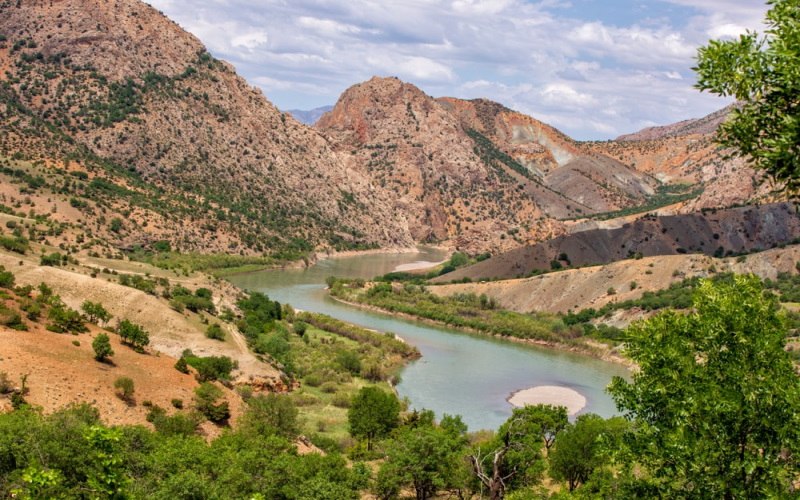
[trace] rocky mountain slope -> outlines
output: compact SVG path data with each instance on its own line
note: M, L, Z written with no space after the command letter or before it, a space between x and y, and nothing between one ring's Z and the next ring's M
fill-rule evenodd
M473 280L522 277L532 272L564 267L602 264L635 257L699 253L720 257L728 255L767 249L790 242L800 237L800 217L794 205L789 203L765 205L659 217L646 215L618 228L587 230L555 238L539 244L524 246L442 276L437 281L457 280L468 277Z
M0 93L1 152L16 159L34 160L63 171L41 173L60 176L56 183L71 195L97 194L101 201L82 206L86 218L98 218L94 213L104 201L111 209L135 215L136 227L129 227L127 244L145 244L154 239L167 239L180 249L253 254L284 249L306 251L317 246L345 249L381 246L406 246L412 243L403 215L391 210L381 190L333 156L324 137L276 109L258 90L249 86L229 65L210 56L199 41L151 7L136 0L100 2L67 0L51 2L3 3L0 8L0 70L6 74ZM84 173L76 180L63 177L64 172Z
M553 128L487 100L466 101L452 98L433 99L413 85L391 78L376 78L346 90L332 111L322 117L315 127L324 133L343 160L362 165L380 186L396 193L396 207L408 215L413 238L424 241L448 241L467 251L504 250L524 242L537 241L564 231L556 219L610 211L640 204L654 192L659 183L651 177L604 155L587 153L576 143Z
M683 213L688 213L705 208L717 208L739 203L758 201L776 201L781 198L772 192L774 186L762 182L763 177L748 166L746 160L735 156L733 150L721 148L715 141L716 130L736 104L732 104L703 118L685 121L670 125L645 129L636 133L621 136L614 141L584 143L587 150L612 157L643 172L650 174L665 183L684 183L702 187L704 192L678 209Z
M408 247L417 242L439 243L472 253L504 251L566 233L565 220L648 206L655 198L668 205L664 183L684 183L705 187L703 194L683 207L683 211L727 205L765 196L742 163L726 161L707 133L725 114L604 143L577 143L546 124L487 100L433 99L411 84L392 78L376 78L348 89L334 108L312 129L281 112L239 76L230 65L211 56L200 42L154 9L136 0L108 1L60 0L0 4L0 70L6 75L0 90L1 211L17 215L47 217L60 221L84 241L103 240L113 248L153 248L159 241L183 251L301 258L313 251Z

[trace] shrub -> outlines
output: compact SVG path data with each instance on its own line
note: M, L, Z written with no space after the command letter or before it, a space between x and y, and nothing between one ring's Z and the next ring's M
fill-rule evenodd
M319 387L322 383L322 379L319 373L312 373L307 375L304 380L306 385L313 387Z
M133 380L127 377L120 377L115 380L114 385L118 396L122 399L126 401L130 401L134 393L134 384Z
M331 402L335 406L339 408L344 408L346 409L351 407L352 400L350 396L345 393L341 392L333 395Z
M331 394L333 394L337 392L338 388L337 384L333 382L325 382L320 386L320 390L324 393Z
M336 362L343 368L351 373L351 374L356 375L360 373L362 369L362 365L360 360L357 354L351 351L342 351L338 354Z
M189 371L187 363L184 357L182 357L178 359L178 361L174 364L175 369L182 373L187 374L189 373Z
M226 401L215 405L216 401L224 394L220 388L209 382L205 382L199 387L195 389L195 404L198 411L211 421L215 423L220 423L230 418L229 403Z
M115 355L111 347L110 342L108 335L104 333L99 333L92 342L92 346L95 353L95 359L99 361L104 361L106 358Z
M7 271L3 271L4 272L0 272L0 288L11 289L14 285L15 280L15 276L11 272ZM2 265L0 267L0 271L2 271Z
M167 436L189 436L195 433L202 418L198 413L193 412L188 414L180 413L170 416L168 416L164 413L157 415L152 422L157 432Z
M179 398L173 398L171 401L172 406L178 409L182 409L183 407L183 400Z
M225 334L220 324L216 323L212 323L206 330L205 334L208 338L221 341L225 341Z
M253 397L253 393L254 391L252 386L248 385L241 386L237 386L236 391L243 400L246 401Z
M6 372L0 372L0 394L5 394L9 393L13 391L13 385Z

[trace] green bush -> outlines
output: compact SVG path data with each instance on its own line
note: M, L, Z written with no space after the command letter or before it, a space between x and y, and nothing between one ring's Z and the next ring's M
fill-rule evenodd
M207 327L205 334L208 338L221 341L225 341L225 333L222 328L220 324L216 323L212 323Z
M114 383L114 387L117 393L120 398L126 401L130 401L135 391L134 386L133 380L127 377L121 377L116 379Z

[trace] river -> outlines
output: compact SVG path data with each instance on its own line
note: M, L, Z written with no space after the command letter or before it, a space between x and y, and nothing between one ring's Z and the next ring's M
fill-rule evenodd
M394 270L397 266L418 261L438 262L446 257L440 250L426 248L410 254L370 254L344 258L324 259L310 268L268 271L233 276L228 279L240 288L268 294L271 299L290 303L297 309L322 313L366 328L393 332L420 350L422 357L408 365L401 373L402 380L397 387L399 396L408 398L412 408L433 410L439 418L445 413L461 415L470 430L495 429L507 419L513 408L505 399L512 393L531 386L546 385L569 387L587 398L586 412L590 411L605 417L615 414L615 406L604 390L614 375L624 376L628 373L624 367L592 358L561 351L491 338L361 309L339 303L329 298L325 290L325 277L332 276L368 279Z

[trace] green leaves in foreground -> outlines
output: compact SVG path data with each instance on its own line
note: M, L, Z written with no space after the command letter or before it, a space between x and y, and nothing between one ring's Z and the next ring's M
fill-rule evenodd
M798 468L794 455L799 449L798 429L800 422L800 381L784 348L785 329L773 298L764 297L758 278L751 276L736 276L732 285L702 281L694 297L695 312L685 315L670 311L629 327L627 355L640 366L631 383L616 377L609 389L619 408L634 420L638 432L627 435L628 451L652 473L653 488L667 498L772 498L787 494Z
M723 146L734 147L757 168L764 169L775 181L784 183L790 192L797 193L800 185L800 81L800 0L773 0L767 3L773 5L766 15L767 36L760 38L756 33L748 32L737 39L725 41L715 40L698 50L696 71L699 75L696 87L723 96L732 96L744 103L742 108L734 110L730 119L719 126L718 139Z

